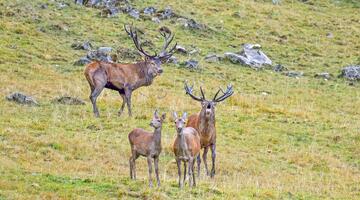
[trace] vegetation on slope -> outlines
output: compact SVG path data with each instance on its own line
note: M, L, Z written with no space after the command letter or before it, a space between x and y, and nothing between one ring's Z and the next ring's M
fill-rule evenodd
M34 96L40 102L40 107L29 107L15 104L0 97L0 199L77 198L110 199L114 198L187 199L238 199L242 198L277 199L356 199L360 194L360 164L359 85L349 86L346 80L338 79L327 81L313 78L314 73L326 71L336 75L344 65L360 63L360 21L358 4L355 0L341 3L330 0L307 1L284 1L279 5L274 5L269 1L240 0L210 1L187 0L180 4L176 1L135 1L134 6L141 8L151 5L160 8L171 6L176 12L206 24L217 31L196 31L185 29L166 20L159 25L149 21L136 21L125 15L109 18L98 17L99 10L76 5L69 1L70 6L59 10L56 1L36 0L32 1L18 0L13 1L0 1L0 93L2 97L14 91L21 91ZM134 118L116 116L122 100L116 92L104 91L98 102L101 118L94 119L89 100L85 106L69 106L50 103L53 98L63 95L77 96L87 100L89 93L88 85L83 75L83 67L72 66L74 62L87 52L74 50L70 46L74 41L90 40L96 46L104 46L132 48L132 43L123 30L123 23L131 23L146 31L146 38L151 39L160 46L157 30L163 24L175 32L178 43L186 47L194 45L202 50L195 58L200 60L202 71L190 71L170 64L164 65L164 74L156 79L152 86L138 89L133 96ZM148 123L155 107L169 113L174 110L196 113L200 106L183 93L183 80L194 82L196 86L203 85L207 96L212 96L218 87L233 83L237 94L217 106L218 153L217 174L213 180L202 175L197 188L178 190L177 185L176 165L170 147L176 132L169 118L164 127L163 142L164 150L160 157L161 188L147 189L147 167L145 159L137 159L138 181L129 180L128 158L131 154L126 134L135 127L150 129ZM306 76L299 79L290 78L268 70L256 71L226 62L215 64L203 62L202 58L210 52L221 54L227 51L238 51L243 43L259 43L272 60L294 70L304 71ZM49 3L48 9L40 9L43 3ZM333 33L333 38L326 37L326 33ZM178 55L181 60L187 57Z

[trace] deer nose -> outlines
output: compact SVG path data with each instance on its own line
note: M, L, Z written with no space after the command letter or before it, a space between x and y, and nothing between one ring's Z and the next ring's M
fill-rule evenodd
M159 73L163 73L163 69L159 69L158 71Z

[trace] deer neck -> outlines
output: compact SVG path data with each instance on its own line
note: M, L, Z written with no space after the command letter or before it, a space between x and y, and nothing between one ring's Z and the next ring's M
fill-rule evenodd
M144 85L146 86L151 85L154 78L155 77L148 73L149 70L148 63L147 61L144 61L139 64L140 66L138 68L138 72L140 80L141 80L139 84L142 86Z
M154 139L153 137L155 144L160 145L161 145L161 132L162 128L161 126L157 128L155 128L154 133Z
M185 135L182 131L179 135L178 133L179 142L179 146L182 151L186 150L187 149L187 145Z
M215 132L215 113L213 113L209 116L206 116L205 112L201 112L199 116L200 120L199 121L199 132L202 134L211 134L214 130Z

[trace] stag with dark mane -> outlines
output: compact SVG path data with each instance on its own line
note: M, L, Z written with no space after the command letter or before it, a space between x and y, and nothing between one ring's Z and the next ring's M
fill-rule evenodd
M144 61L139 61L135 63L123 63L125 64L98 61L94 61L86 66L84 74L90 86L91 92L90 97L93 107L94 116L99 117L99 112L96 104L97 98L105 87L106 88L117 91L123 99L123 102L118 114L121 115L124 109L126 102L128 109L128 113L130 117L132 115L131 104L131 96L133 91L142 86L148 86L152 84L154 78L162 73L163 71L161 64L169 59L176 49L176 43L168 52L166 50L173 39L175 35L160 30L160 34L164 37L165 41L160 54L151 55L144 51L138 37L136 30L131 25L129 28L125 25L124 27L127 34L131 37L136 48L143 57Z
M186 93L193 99L197 101L201 102L202 107L200 113L191 115L188 119L187 125L185 126L195 128L198 132L200 136L200 140L201 146L204 150L202 156L206 172L206 174L211 176L213 178L215 174L216 145L216 138L215 115L215 107L217 103L222 101L231 96L234 92L232 86L228 84L226 91L224 91L220 88L217 92L212 100L207 100L201 87L200 86L201 97L198 97L193 94L193 87L189 87L185 82L185 89ZM207 163L207 153L209 148L211 148L212 154L212 167L210 175L209 173ZM198 176L200 175L200 162L201 164L200 153L197 158ZM221 91L222 95L218 96Z

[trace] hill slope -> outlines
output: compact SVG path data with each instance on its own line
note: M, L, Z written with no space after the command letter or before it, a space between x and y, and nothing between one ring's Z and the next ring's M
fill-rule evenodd
M358 4L354 1L338 4L331 0L308 1L284 1L279 5L274 5L269 1L238 0L224 1L183 1L180 6L177 1L136 1L131 4L140 9L151 5L161 9L169 6L179 14L190 17L210 27L210 31L188 30L167 19L158 24L148 21L136 20L124 14L109 18L99 17L99 9L76 5L69 1L69 5L59 10L59 2L36 0L32 1L18 0L14 1L0 1L0 92L3 97L14 91L21 91L35 97L41 105L37 107L18 105L0 97L0 199L71 198L113 199L117 198L172 199L176 198L197 199L322 199L326 198L355 199L360 195L360 163L359 84L349 86L348 82L338 78L328 81L312 78L315 73L327 71L337 76L344 65L360 63L360 21ZM184 95L183 80L194 82L196 86L203 85L207 96L212 96L218 87L233 83L236 93L231 98L217 106L217 175L213 180L202 175L197 188L178 190L176 167L170 147L176 132L169 118L164 126L163 143L164 149L160 159L160 167L162 186L157 189L147 189L147 166L145 160L140 158L137 162L138 181L129 180L128 163L130 149L127 139L127 133L135 127L140 127L150 130L148 123L155 107L169 114L172 110L194 113L199 111L200 105ZM201 70L192 71L172 64L164 64L164 74L156 79L150 87L141 88L134 93L133 100L134 118L116 116L121 103L121 98L113 91L104 91L99 100L100 118L94 119L88 98L89 88L83 74L83 68L72 64L87 52L72 49L70 45L76 41L90 40L94 46L109 46L115 49L134 48L123 30L123 23L132 23L146 32L146 38L153 40L156 45L162 44L157 32L158 27L165 25L176 33L176 41L181 45L191 49L193 45L201 50L194 58L200 60ZM227 51L238 52L242 43L257 43L262 45L264 51L275 63L279 63L291 70L303 71L305 76L297 79L267 70L257 71L225 61L218 63L207 63L202 59L209 53L222 54ZM62 95L77 96L87 101L86 106L66 106L52 103L52 99ZM179 60L186 60L188 56L178 55ZM40 7L45 3L49 5L44 9ZM123 61L134 61L128 58Z

